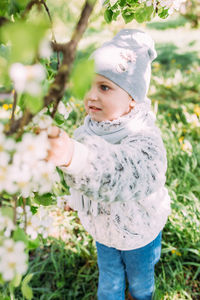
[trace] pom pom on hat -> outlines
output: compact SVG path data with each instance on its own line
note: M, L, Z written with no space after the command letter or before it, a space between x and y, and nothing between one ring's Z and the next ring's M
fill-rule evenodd
M105 77L112 81L126 91L137 103L145 102L145 100L149 87L151 72L151 63L157 56L157 55L152 38L146 33L140 30L132 29L123 29L110 41L105 43L94 52L93 56L95 63L96 73Z

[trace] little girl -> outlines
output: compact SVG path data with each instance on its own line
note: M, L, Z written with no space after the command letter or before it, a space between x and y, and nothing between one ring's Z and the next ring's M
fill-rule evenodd
M63 170L67 184L71 187L69 201L69 206L76 210L84 227L95 238L97 249L99 273L98 300L124 300L126 278L128 281L130 294L134 299L141 300L152 299L154 287L154 267L160 258L161 244L161 233L170 212L170 200L167 190L164 186L166 179L165 175L167 167L166 152L162 140L160 131L155 124L155 117L151 111L150 100L146 97L149 86L152 60L156 57L153 40L145 33L139 30L123 29L112 40L104 44L93 55L96 71L96 76L90 90L85 98L85 107L88 114L85 119L84 124L75 131L73 140L64 131L54 128L49 138L52 147L48 158ZM61 132L58 136L55 132Z

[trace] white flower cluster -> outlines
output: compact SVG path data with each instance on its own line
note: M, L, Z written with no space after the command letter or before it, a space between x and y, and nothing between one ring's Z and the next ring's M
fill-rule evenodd
M154 9L156 8L157 4L157 0L138 0L139 3L144 3L145 1L146 5L147 7L148 5L148 7L153 5Z
M68 119L69 115L72 110L72 109L69 104L66 105L61 101L60 100L57 111L62 115L63 115L63 116L65 120Z
M187 0L160 0L160 5L166 9L168 9L168 13L171 14L175 11L173 10L177 10L177 12L180 8L182 3L183 3Z
M67 203L69 196L65 195L61 196L58 196L57 199L57 207L63 210L64 210L64 209L67 204Z
M182 3L183 3L187 0L160 0L159 3L159 5L169 11L167 12L170 14L171 14L176 10L178 11L180 8ZM153 6L154 8L155 9L158 4L158 1L156 0L138 0L139 3L143 3L145 2L147 6Z
M7 216L2 215L1 211L0 214L0 231L3 232L4 236L6 237L10 237L11 232L15 229L15 226L10 218Z
M50 59L50 58L53 53L51 46L51 45L50 41L46 38L44 38L41 42L39 46L39 54L41 58L43 58Z
M44 67L40 64L30 65L24 65L20 63L15 63L11 66L10 71L10 76L13 81L15 90L20 93L26 92L34 96L35 96L41 93L41 82L45 79L45 75L46 76Z
M53 120L50 116L46 114L47 110L47 108L42 109L37 115L35 115L32 121L33 125L35 125L39 127L41 129L46 129L50 128L53 124Z
M187 108L183 105L181 105L181 107L185 116L187 122L190 124L194 127L200 127L200 121L196 114L190 114L187 110Z
M25 217L26 219L26 232L28 236L32 239L36 239L39 234L43 236L43 238L47 238L48 237L50 232L51 232L51 228L53 221L52 217L49 216L48 210L41 206L39 208L36 214L33 215L30 209L30 206L25 206L25 215L23 210L22 207L17 207L17 218L20 222L20 223L19 227L24 229L25 227Z
M47 152L49 148L49 144L46 131L42 131L39 135L36 136L30 133L25 133L21 141L15 144L13 140L6 138L3 132L3 126L0 126L0 192L5 191L11 194L20 193L24 197L29 197L33 191L43 194L51 191L54 183L59 181L59 177L53 164L44 160L47 156Z
M11 239L5 239L0 247L0 272L2 276L5 281L10 281L14 278L16 274L20 274L23 275L27 270L27 256L25 252L24 253L25 246L23 242L19 241L15 242Z

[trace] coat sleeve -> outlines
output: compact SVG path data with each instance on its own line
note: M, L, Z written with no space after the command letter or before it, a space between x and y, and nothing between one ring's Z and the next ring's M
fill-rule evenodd
M133 199L141 199L156 191L164 185L166 179L165 174L167 167L166 152L161 137L154 135L145 135L141 133L124 138L120 144L111 144L100 137L96 136L88 136L76 143L75 147L78 148L84 147L86 150L82 160L80 151L76 156L78 157L74 163L76 166L81 164L79 171L70 169L63 168L65 179L67 184L74 189L79 191L91 199L100 202L127 201Z

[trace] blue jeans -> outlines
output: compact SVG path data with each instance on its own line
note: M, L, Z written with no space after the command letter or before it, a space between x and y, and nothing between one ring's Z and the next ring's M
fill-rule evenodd
M98 300L125 300L126 277L128 281L130 293L135 300L148 300L152 299L154 288L154 266L159 261L161 250L161 232L154 240L145 246L134 250L123 251L111 248L97 242L96 241L99 272L98 295Z

